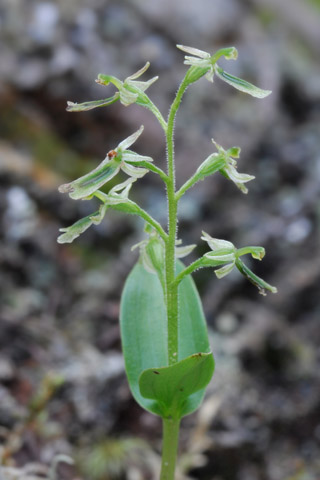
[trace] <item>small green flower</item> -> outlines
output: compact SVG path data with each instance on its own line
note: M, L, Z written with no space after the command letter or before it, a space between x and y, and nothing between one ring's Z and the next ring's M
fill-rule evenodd
M213 144L217 147L218 152L211 154L198 168L194 177L197 180L201 180L210 175L218 171L227 178L234 182L237 187L244 193L247 193L248 191L244 184L249 181L254 179L255 177L251 175L239 173L237 170L237 163L236 158L239 158L240 152L240 147L233 147L226 150L212 139Z
M216 66L215 62L222 56L229 60L230 59L237 59L238 53L235 47L225 48L220 50L213 56L210 55L210 53L191 47L180 45L176 47L185 52L190 54L192 56L185 56L184 64L197 67L208 69L207 73L205 75L208 81L213 82L213 78L216 71Z
M137 102L142 95L154 82L158 80L158 75L149 80L145 81L135 80L145 73L151 64L148 61L142 68L135 73L125 79L123 82L118 79L114 77L109 75L99 74L96 82L102 85L107 85L111 83L115 85L118 90L118 97L120 98L120 102L125 106L128 106L132 104Z
M237 163L236 159L239 158L241 149L238 147L233 147L227 150L226 150L220 145L212 139L213 144L217 147L218 153L212 155L224 159L225 165L218 171L227 178L234 182L237 187L244 193L248 193L248 190L244 184L245 183L250 181L256 178L252 175L239 173L236 168L237 168Z
M237 89L243 92L258 98L263 98L269 95L272 92L268 90L263 90L242 79L231 75L218 66L217 61L222 56L228 60L233 59L237 59L238 53L236 47L222 48L213 55L207 52L191 47L180 45L176 47L192 56L185 56L184 64L189 65L193 70L190 76L190 84L205 75L208 81L213 82L214 75L216 75L222 80Z
M244 264L240 258L242 255L249 254L255 259L262 260L265 254L265 251L263 247L255 246L250 246L237 249L234 244L228 241L214 238L209 235L205 232L202 232L203 236L200 238L207 242L212 251L205 254L202 258L201 266L221 267L213 271L219 279L220 279L230 273L233 269L235 265L241 273L252 283L259 289L259 293L266 295L265 290L269 290L273 293L277 292L277 288L272 286L256 275Z
M148 168L143 168L133 165L139 162L145 162L149 163L153 161L151 157L143 156L136 153L128 149L138 138L143 131L144 127L142 125L139 130L125 139L113 150L109 151L106 157L96 169L74 181L60 186L58 190L62 193L69 193L69 196L74 199L84 199L89 197L117 174L121 170L133 178L139 178L143 176L148 172Z
M97 225L101 223L105 215L108 208L120 204L126 204L130 202L128 195L132 185L132 183L137 179L131 178L124 182L113 187L107 195L99 191L99 198L104 202L100 205L99 210L79 220L70 226L59 230L59 231L64 233L57 238L59 244L67 243L71 243L89 228L93 224Z
M123 82L117 78L111 75L99 74L96 83L103 85L108 85L111 83L119 90L111 97L100 100L81 103L80 104L69 101L67 103L67 111L72 112L87 111L98 107L102 107L110 105L114 103L118 100L125 106L128 106L134 103L138 103L149 108L151 108L150 102L144 93L159 77L156 76L147 81L135 80L139 78L149 67L151 63L147 62L144 67L125 79Z

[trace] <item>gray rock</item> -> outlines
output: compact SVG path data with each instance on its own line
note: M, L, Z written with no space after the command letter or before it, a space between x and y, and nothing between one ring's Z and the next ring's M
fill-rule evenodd
M34 7L32 14L31 21L29 25L28 32L31 37L36 43L44 45L48 44L52 44L55 38L58 23L59 19L59 10L57 4L50 2L38 2Z
M15 377L16 372L13 364L8 358L1 356L0 357L0 382L5 382L13 380Z

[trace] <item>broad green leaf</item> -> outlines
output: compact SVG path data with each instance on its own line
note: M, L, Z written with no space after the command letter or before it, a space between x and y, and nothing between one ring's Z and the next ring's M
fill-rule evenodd
M146 271L141 262L138 262L128 276L121 299L120 321L123 351L128 379L132 393L136 400L142 407L151 412L160 415L161 411L156 401L144 398L140 393L139 384L139 377L144 370L168 366L167 337L167 328L166 311L162 287L157 275ZM207 332L206 323L199 296L192 278L188 276L181 283L179 287L179 345L178 362L196 353L209 353L210 349ZM190 396L181 414L186 415L197 409L201 402L204 394L204 388ZM177 271L182 271L185 267L179 260L177 264Z
M217 66L215 72L220 79L237 89L241 91L257 98L263 98L269 95L272 91L261 89L248 82L244 80L234 76L226 72L221 68Z
M156 400L163 417L170 417L178 419L182 417L184 411L188 409L188 402L191 395L205 388L210 381L214 370L214 361L212 353L196 353L169 367L153 368L143 371L139 380L140 392L144 398Z

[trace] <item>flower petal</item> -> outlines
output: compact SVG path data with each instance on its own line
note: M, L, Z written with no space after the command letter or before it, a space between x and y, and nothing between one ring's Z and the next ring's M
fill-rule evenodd
M93 224L98 225L101 223L103 219L108 208L108 205L106 204L101 204L97 213L96 211L94 214L90 215L90 218Z
M198 245L194 244L190 244L192 245L179 246L175 248L176 256L178 258L182 258L190 254L194 249Z
M131 164L142 162L152 163L153 161L153 159L151 157L145 156L138 154L137 153L130 150L126 150L123 152L122 159L124 162L128 162Z
M201 239L207 242L209 246L212 250L216 250L227 249L234 251L236 249L235 248L234 244L226 240L219 239L211 237L210 235L203 231L202 230L202 235Z
M208 58L208 60L211 56L209 53L195 48L182 45L176 45L177 48L189 54L197 56L201 58Z
M225 167L224 168L225 172L231 180L235 183L245 183L254 179L255 179L255 176L238 172L235 167L229 164Z
M218 279L220 279L227 275L233 270L235 263L235 261L229 264L225 265L222 267L214 271Z
M210 82L213 83L214 76L214 72L212 68L205 74L205 78Z
M99 74L97 80L96 78L95 82L101 85L108 86L111 82L119 91L123 85L123 82L113 76L104 74Z
M184 62L185 65L189 65L194 66L205 68L211 68L211 66L210 62L206 59L202 59L194 57L186 56Z
M148 254L145 247L144 249L143 246L140 251L141 259L144 267L147 272L154 274L156 274L156 271Z
M150 66L150 62L146 62L146 63L143 67L133 74L125 79L125 82L132 80L136 80L135 79L140 77L141 75L147 71Z
M238 52L236 48L234 47L226 47L228 48L223 48L219 50L211 57L212 63L218 62L217 61L218 59L223 56L227 60L236 60L238 56Z
M120 90L120 101L122 105L127 106L131 105L131 104L135 103L138 97L138 93L136 93L129 91L124 85Z
M226 152L224 148L212 138L211 140L212 142L215 146L218 151L218 153L225 155L226 155Z
M250 247L250 251L251 255L254 259L261 260L262 260L265 255L265 249L262 247L258 247L258 246L256 247Z
M156 76L147 81L131 81L133 80L128 81L128 84L136 88L137 88L143 92L149 88L152 84L158 80L159 76Z
M109 191L108 195L111 195L118 192L122 190L121 194L119 194L117 195L128 196L129 191L132 186L132 184L137 180L133 178L128 178L127 180L121 183L116 185Z
M145 174L149 172L149 170L131 165L127 163L123 163L121 167L122 171L126 173L128 175L135 178L140 178L144 176Z
M207 253L202 257L204 257L211 262L212 262L212 266L235 261L235 253L233 252L229 253L225 250L218 250L216 251L212 251Z
M142 133L144 129L144 127L142 124L141 127L134 133L125 139L121 142L119 144L116 149L116 150L120 149L121 150L127 150L139 137Z
M227 156L235 158L239 158L240 157L241 149L240 147L230 147L226 152Z

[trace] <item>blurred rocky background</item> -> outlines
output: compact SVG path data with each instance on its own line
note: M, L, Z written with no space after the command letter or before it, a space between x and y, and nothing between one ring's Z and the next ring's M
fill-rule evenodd
M74 114L65 112L66 101L85 101L112 96L113 90L94 83L97 73L109 73L123 79L150 61L150 74L161 77L147 92L165 115L185 70L182 53L175 48L177 42L212 52L221 47L235 45L239 51L238 62L227 62L228 71L274 92L265 101L251 98L216 80L214 86L204 79L189 89L177 120L176 149L179 186L213 150L211 138L226 147L238 145L243 149L238 170L256 175L246 197L222 177L214 176L192 189L180 204L180 237L187 243L198 243L197 256L205 251L199 240L201 229L216 237L229 239L238 246L250 244L265 245L267 254L263 262L252 264L256 272L278 288L279 294L263 297L236 272L219 282L210 270L194 274L203 299L217 368L201 410L182 421L179 479L224 480L320 480L320 259L319 236L320 208L320 0L67 0L0 0L0 305L0 479L112 480L157 479L162 428L159 419L141 410L132 399L125 378L118 327L119 300L123 283L137 256L129 247L143 238L141 221L111 211L100 226L91 228L71 245L57 245L58 230L93 211L91 202L76 202L57 192L57 186L92 169L120 141L144 123L145 130L136 147L139 152L152 156L160 167L166 168L163 133L150 113L134 105L127 108L117 103L109 108ZM132 197L164 224L166 216L165 195L157 178L151 173L132 188Z

